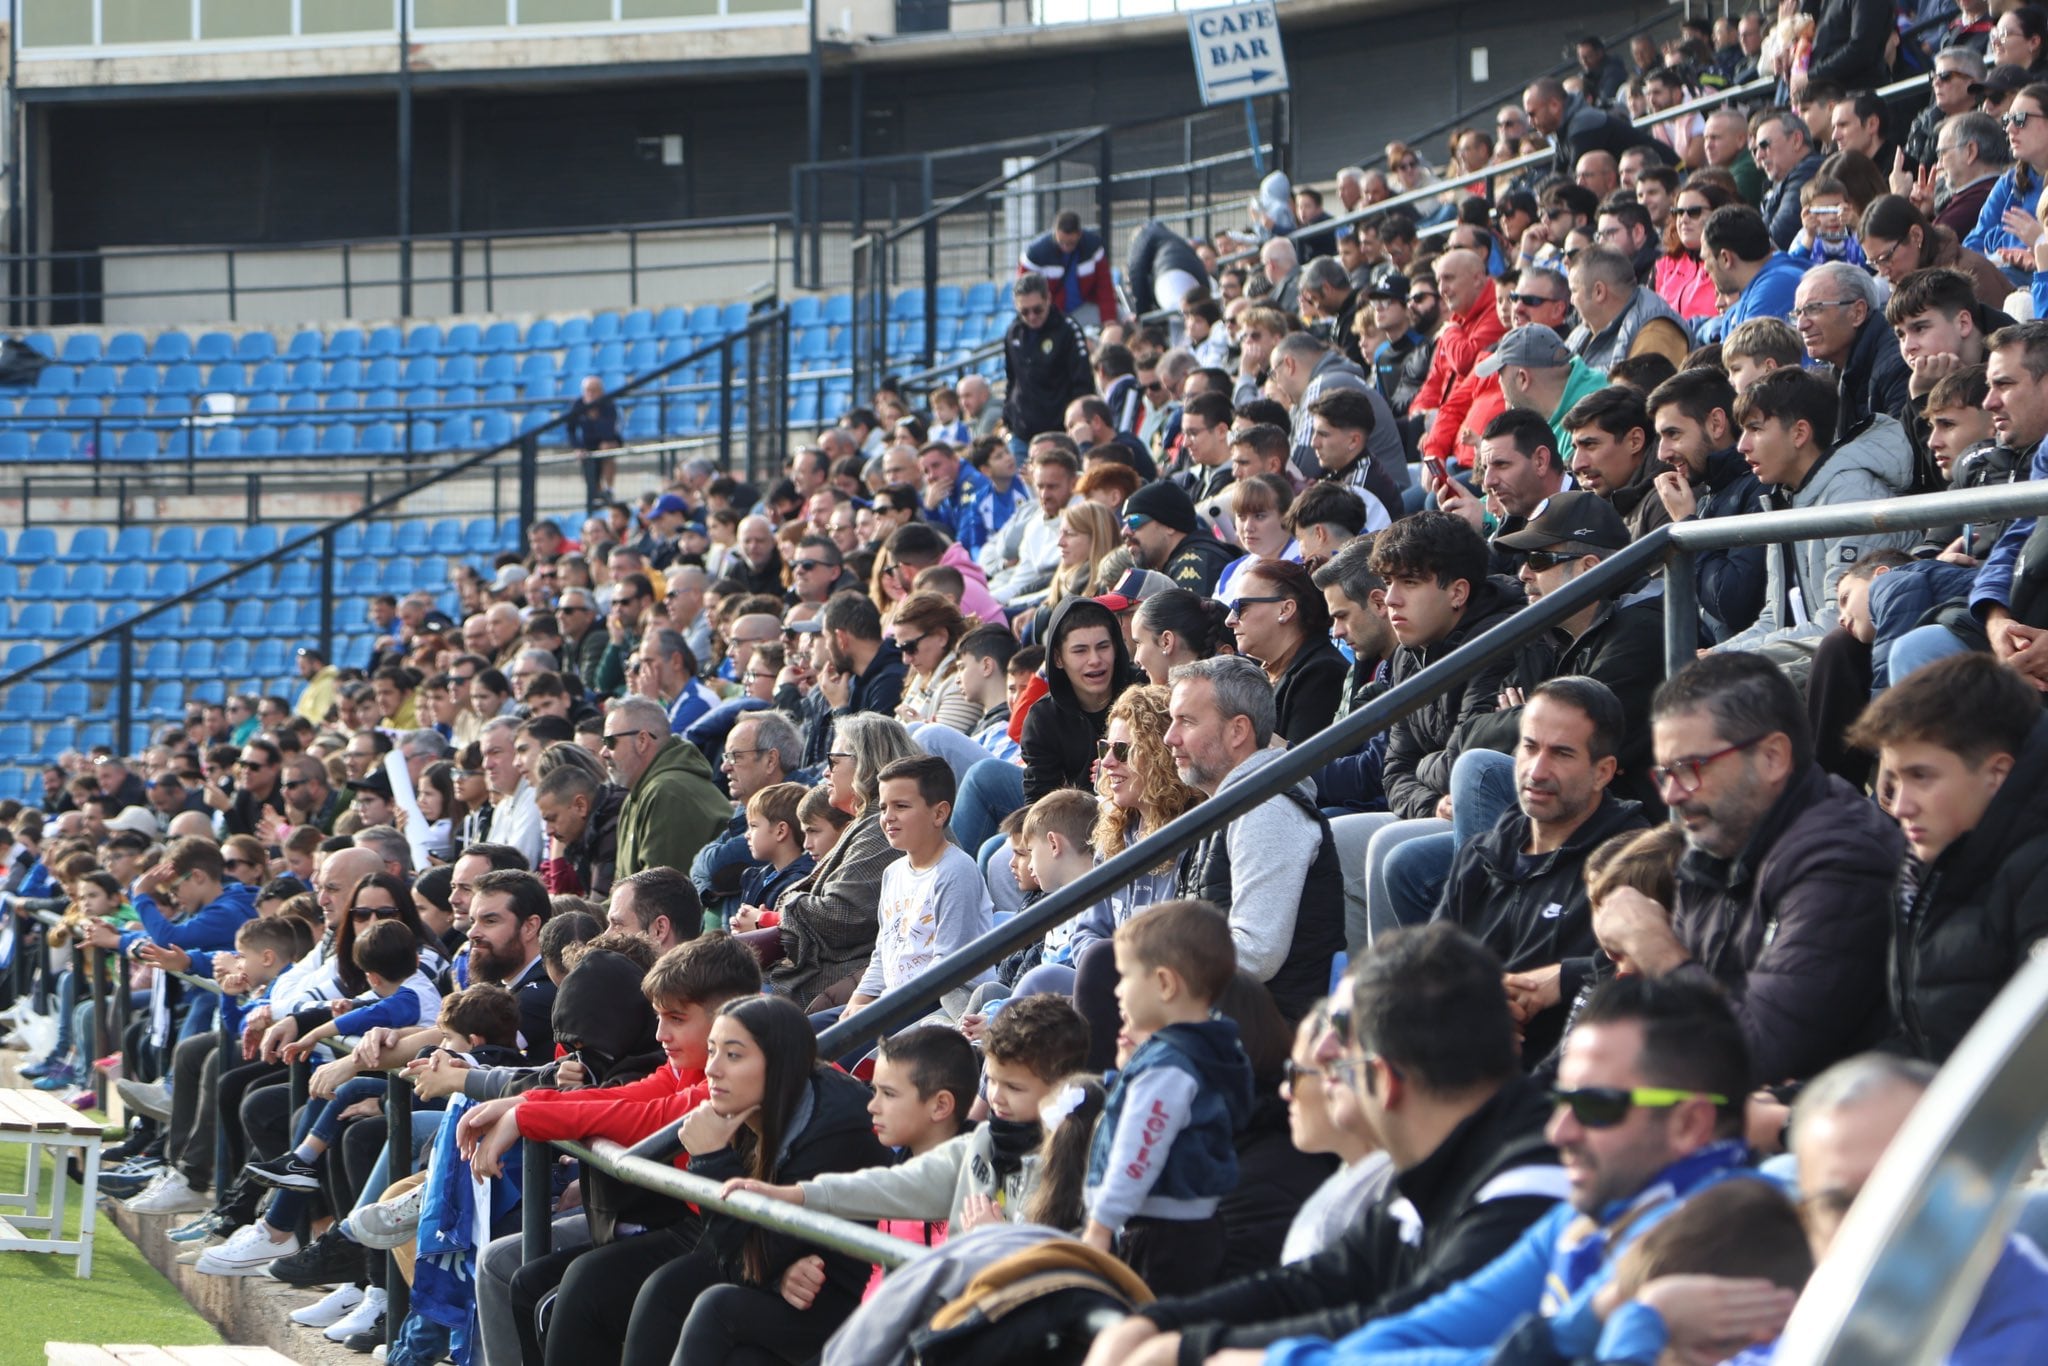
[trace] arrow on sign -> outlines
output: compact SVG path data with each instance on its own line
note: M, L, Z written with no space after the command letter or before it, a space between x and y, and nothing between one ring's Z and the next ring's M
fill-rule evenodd
M1261 83L1278 73L1269 70L1254 68L1249 73L1211 82L1211 89L1218 89L1240 83Z

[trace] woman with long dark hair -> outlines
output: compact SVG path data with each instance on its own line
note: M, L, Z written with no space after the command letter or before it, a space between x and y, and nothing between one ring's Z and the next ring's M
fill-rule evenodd
M385 871L364 876L351 891L348 908L337 930L333 958L334 975L345 996L358 996L369 989L367 979L353 961L355 940L369 923L378 919L397 919L411 930L419 949L420 968L430 977L437 975L445 965L439 939L421 920L410 888L399 877Z
M1675 195L1664 241L1665 252L1656 264L1654 274L1656 293L1686 320L1713 316L1719 312L1715 284L1703 261L1703 233L1707 216L1736 199L1734 194L1713 181L1693 177Z
M1330 638L1331 620L1326 601L1305 567L1283 560L1261 560L1239 576L1228 622L1236 637L1238 652L1260 662L1273 686L1276 709L1276 733L1294 746L1328 726L1344 694L1349 666Z
M730 1362L804 1362L816 1356L829 1336L855 1308L871 1271L866 1263L707 1209L693 1250L643 1276L631 1263L631 1238L577 1260L564 1278L546 1341L546 1366L660 1366ZM873 1134L866 1086L816 1058L815 1036L803 1013L785 996L751 996L727 1002L711 1024L704 1073L709 1096L676 1130L694 1174L717 1180L748 1179L790 1185L818 1175L884 1164L889 1156ZM807 1307L799 1309L781 1295L782 1276L794 1261L822 1255L825 1276Z
M1177 665L1236 651L1234 637L1228 625L1228 608L1216 599L1203 597L1185 589L1176 588L1161 591L1140 601L1132 621L1133 658L1153 685L1168 686L1171 669Z

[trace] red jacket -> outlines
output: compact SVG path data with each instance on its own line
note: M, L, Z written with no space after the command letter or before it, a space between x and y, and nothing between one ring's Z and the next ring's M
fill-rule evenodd
M1429 372L1421 389L1409 407L1412 414L1441 408L1455 383L1470 374L1481 357L1491 349L1505 333L1497 312L1495 283L1490 279L1485 280L1475 301L1465 312L1453 315L1439 332Z
M1465 376L1451 390L1421 445L1422 452L1467 468L1476 468L1478 436L1492 420L1505 410L1506 406L1498 375L1480 376L1475 372Z
M680 1121L709 1095L702 1072L679 1074L673 1065L664 1065L640 1080L614 1087L569 1091L542 1089L526 1092L524 1101L513 1110L522 1137L544 1141L569 1140L587 1142L602 1138L628 1146ZM687 1166L687 1153L676 1158L677 1167Z

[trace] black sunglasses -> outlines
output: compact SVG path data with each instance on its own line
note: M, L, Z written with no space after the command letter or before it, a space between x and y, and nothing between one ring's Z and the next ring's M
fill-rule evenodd
M1096 745L1098 759L1114 758L1119 764L1128 764L1131 756L1132 744L1127 741L1119 741L1097 740Z
M1556 1089L1551 1092L1554 1104L1569 1109L1578 1123L1589 1130L1615 1127L1623 1122L1631 1109L1670 1109L1694 1099L1704 1099L1718 1106L1727 1105L1727 1098L1717 1094L1662 1088L1638 1088L1587 1087L1575 1089Z
M1577 553L1558 551L1526 551L1524 555L1524 561L1531 570L1539 572L1574 560L1581 557Z
M380 907L372 908L356 906L351 908L350 915L353 920L364 921L373 919L395 918L399 913L396 907Z
M621 741L636 736L653 734L651 732L640 730L629 731L607 734L601 737L601 747L608 750L616 747Z

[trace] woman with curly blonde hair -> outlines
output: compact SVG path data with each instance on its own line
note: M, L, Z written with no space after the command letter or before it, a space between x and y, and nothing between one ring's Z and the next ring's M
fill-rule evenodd
M1191 809L1204 795L1181 781L1164 737L1169 723L1169 688L1141 684L1125 690L1110 708L1104 739L1098 744L1097 818L1091 842L1097 863L1113 857ZM1089 909L1074 926L1065 965L1043 965L1021 976L1012 994L1019 997L1043 991L1070 995L1110 1054L1119 1026L1115 992L1117 977L1111 939L1117 927L1151 905L1175 898L1179 858L1171 858L1145 871Z

